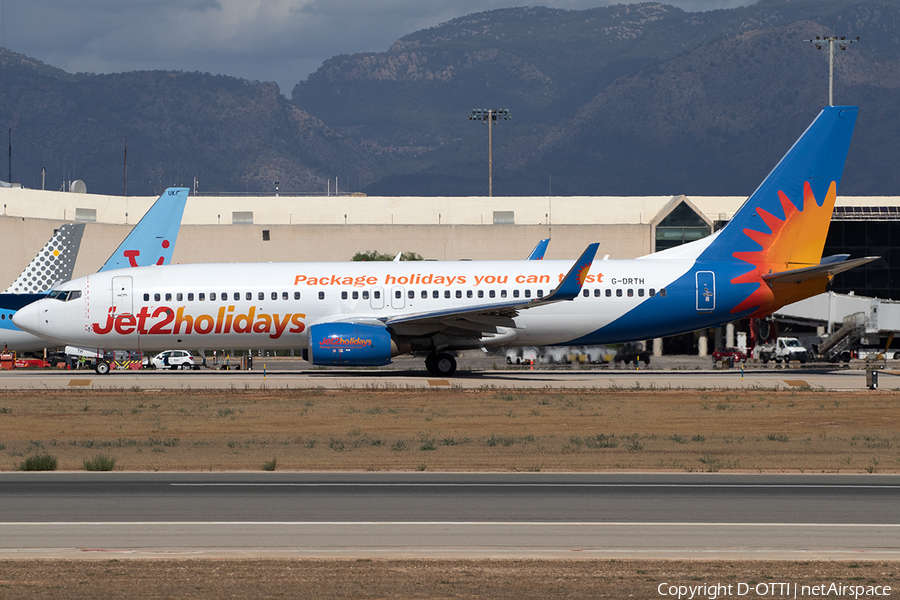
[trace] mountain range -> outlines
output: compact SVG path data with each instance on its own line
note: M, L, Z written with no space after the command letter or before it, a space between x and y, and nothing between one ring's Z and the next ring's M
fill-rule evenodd
M201 193L270 192L278 181L281 193L323 192L329 188L380 195L487 195L487 127L467 118L473 108L509 109L512 119L493 125L493 195L748 195L828 101L828 53L805 41L837 34L855 42L835 55L834 102L862 107L841 190L843 195L896 195L900 185L896 139L900 139L900 4L886 0L763 0L748 7L692 13L660 3L621 5L578 11L538 8L503 9L469 15L400 38L386 51L332 57L293 89L288 99L275 84L202 73L150 71L102 75L65 72L9 50L0 50L0 121L8 129L13 151L11 179L28 187L41 187L41 167L46 167L48 189L59 189L65 179L83 178L91 192L121 194L126 188L126 139L128 195L149 195L170 184L191 185L196 175Z

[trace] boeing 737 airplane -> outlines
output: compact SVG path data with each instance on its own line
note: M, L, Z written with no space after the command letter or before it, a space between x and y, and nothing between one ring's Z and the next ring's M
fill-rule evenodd
M233 264L191 264L95 274L60 285L46 298L19 310L13 321L23 329L53 341L89 348L137 348L148 351L196 347L280 349L298 348L315 365L371 366L388 364L398 353L422 353L430 373L447 376L455 372L454 350L503 346L580 345L622 342L679 334L747 317L767 315L782 306L825 291L832 276L874 258L821 257L857 113L856 106L826 107L726 226L707 238L632 260L593 260L599 244L591 244L577 261L379 262Z
M47 347L47 340L21 330L14 325L13 316L21 308L46 296L49 287L68 281L71 277L83 232L84 223L62 225L47 244L37 255L5 293L0 294L0 343L9 349L19 352L37 352ZM101 268L100 272L129 267L170 264L190 188L168 188L156 201Z

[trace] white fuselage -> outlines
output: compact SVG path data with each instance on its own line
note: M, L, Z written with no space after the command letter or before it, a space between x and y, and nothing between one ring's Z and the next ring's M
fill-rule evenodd
M536 298L549 294L560 282L572 264L566 261L423 262L213 264L148 267L94 274L59 286L56 293L81 292L66 300L47 298L18 313L15 323L54 342L108 349L162 350L172 348L306 348L308 327L320 323L379 323L400 316L443 311L464 311L470 307ZM662 301L659 293L695 265L693 260L595 260L577 299L524 310L514 317L514 325L476 340L451 342L450 347L563 344L597 332L652 297ZM681 305L694 306L693 289L680 299L670 289L667 300L673 311ZM416 324L396 328L404 335L417 336ZM607 341L624 341L621 330Z

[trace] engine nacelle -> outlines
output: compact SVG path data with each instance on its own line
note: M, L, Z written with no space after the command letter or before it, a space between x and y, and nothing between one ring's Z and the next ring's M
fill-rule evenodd
M381 326L343 323L324 323L311 326L309 330L309 354L308 359L311 364L327 366L379 366L391 363L391 358L399 353L387 329Z

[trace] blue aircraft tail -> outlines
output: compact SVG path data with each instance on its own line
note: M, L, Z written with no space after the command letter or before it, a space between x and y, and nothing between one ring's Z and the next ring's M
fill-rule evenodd
M819 264L859 107L847 106L830 106L825 108L729 222L699 256L700 260L744 261L749 269L753 267L765 268L767 272L785 271Z
M122 268L170 264L190 188L167 188L155 202L117 249L101 267L99 272Z

